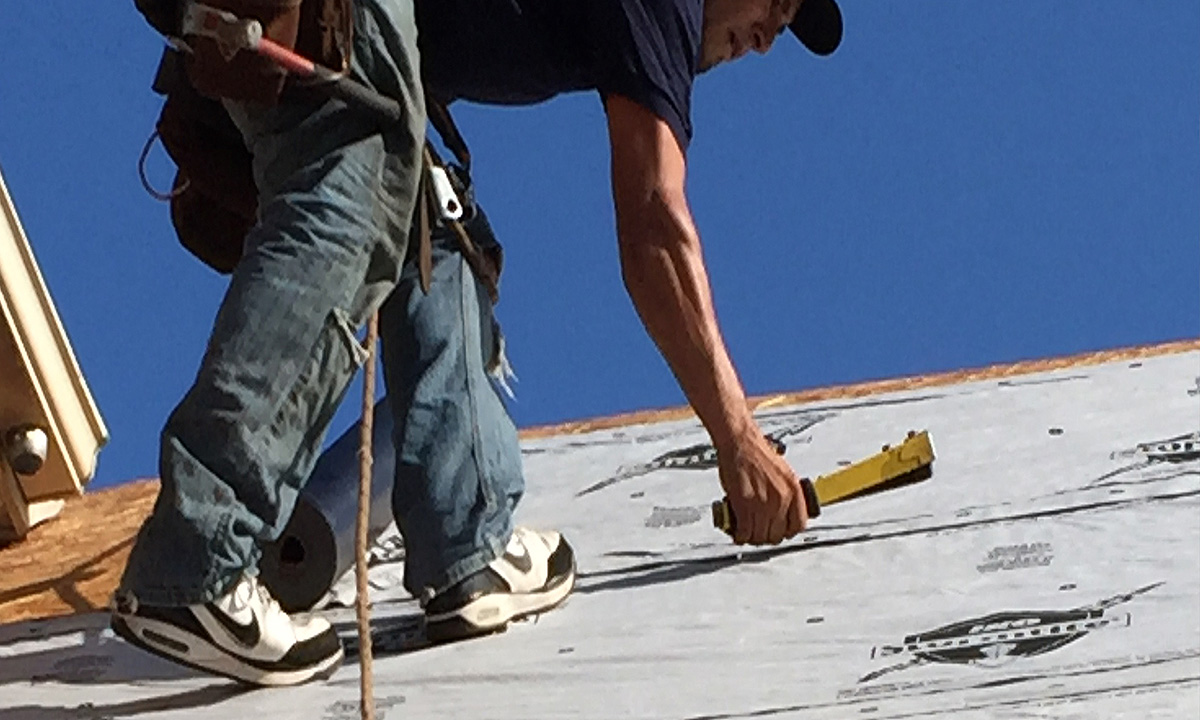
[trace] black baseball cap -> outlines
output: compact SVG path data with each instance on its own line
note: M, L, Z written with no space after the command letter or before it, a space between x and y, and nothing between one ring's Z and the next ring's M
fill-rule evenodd
M840 44L843 32L843 24L841 12L835 0L803 0L795 17L788 27L811 52L823 56L831 54Z

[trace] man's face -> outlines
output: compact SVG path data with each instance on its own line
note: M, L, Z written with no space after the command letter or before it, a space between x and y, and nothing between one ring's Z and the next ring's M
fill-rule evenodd
M763 53L769 50L775 39L795 16L802 0L706 0L704 7L700 71L704 72L721 63L736 59L752 50Z

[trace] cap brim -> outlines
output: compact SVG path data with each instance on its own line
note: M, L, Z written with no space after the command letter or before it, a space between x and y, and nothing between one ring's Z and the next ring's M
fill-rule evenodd
M825 57L835 51L841 42L843 31L843 24L841 12L835 0L803 0L795 18L789 25L789 29L811 52Z

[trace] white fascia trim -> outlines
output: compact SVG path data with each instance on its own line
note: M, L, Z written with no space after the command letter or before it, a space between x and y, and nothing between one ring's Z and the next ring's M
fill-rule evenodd
M87 385L17 215L7 188L0 172L0 312L4 325L0 330L10 333L40 404L52 445L58 448L63 458L67 477L58 477L63 473L43 472L21 481L30 502L45 498L79 493L94 474L98 452L108 441L108 432Z

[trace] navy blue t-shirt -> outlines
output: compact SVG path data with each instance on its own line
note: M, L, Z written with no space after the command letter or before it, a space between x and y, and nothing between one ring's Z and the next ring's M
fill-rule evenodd
M460 99L489 104L534 104L565 92L594 89L603 94L621 94L651 110L670 126L682 148L686 149L692 136L690 109L692 84L699 64L703 0L416 0L422 72L429 91L445 103Z

